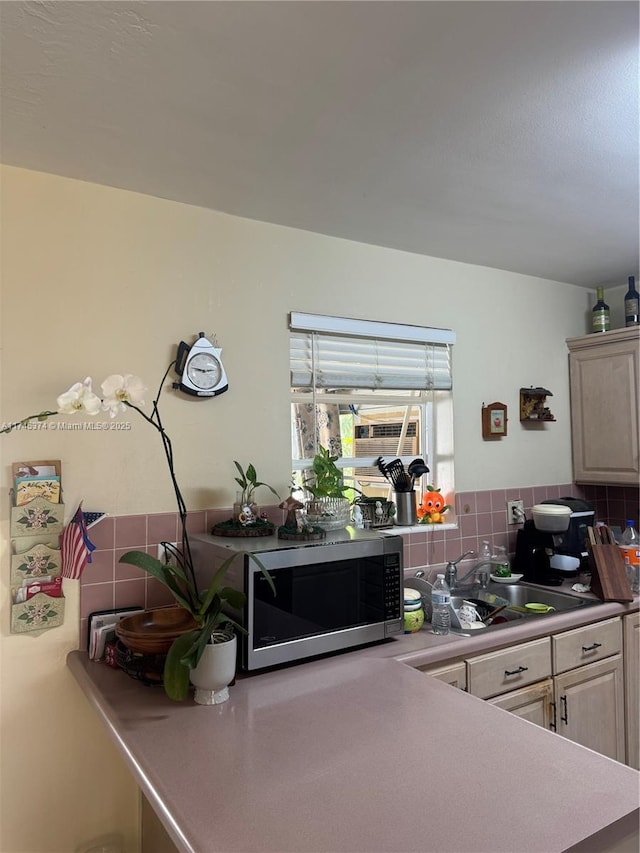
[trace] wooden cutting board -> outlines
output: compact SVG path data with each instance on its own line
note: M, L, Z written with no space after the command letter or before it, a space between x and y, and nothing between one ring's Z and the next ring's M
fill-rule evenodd
M591 591L603 601L628 602L634 600L624 561L619 547L616 543L608 527L589 528L588 553L592 572Z

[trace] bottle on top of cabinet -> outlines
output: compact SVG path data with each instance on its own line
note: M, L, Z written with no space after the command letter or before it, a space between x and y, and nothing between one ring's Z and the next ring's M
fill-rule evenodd
M604 332L610 330L610 312L609 307L604 301L604 287L597 287L597 301L592 310L592 332Z
M640 295L635 286L635 277L631 275L628 279L628 290L624 298L625 318L625 326L628 327L640 324Z

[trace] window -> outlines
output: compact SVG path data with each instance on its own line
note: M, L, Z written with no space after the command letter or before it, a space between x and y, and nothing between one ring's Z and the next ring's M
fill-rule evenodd
M290 320L290 347L292 466L296 483L300 485L320 444L339 457L338 466L344 470L344 480L368 496L388 498L394 489L377 468L376 461L381 455L386 462L399 457L406 465L416 457L423 458L431 471L414 486L419 493L428 484L439 487L452 503L453 493L453 420L451 348L456 336L452 331L381 322L362 321L292 312Z

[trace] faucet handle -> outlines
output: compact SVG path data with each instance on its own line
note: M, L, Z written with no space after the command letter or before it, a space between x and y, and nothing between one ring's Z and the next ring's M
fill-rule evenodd
M466 552L455 560L448 561L445 571L445 580L450 588L454 588L457 578L457 565L464 559L469 556L475 556L475 551L471 550Z

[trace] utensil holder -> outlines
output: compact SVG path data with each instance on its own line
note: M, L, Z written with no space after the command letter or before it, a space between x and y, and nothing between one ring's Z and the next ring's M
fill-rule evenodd
M416 495L415 491L409 492L395 492L394 497L396 508L396 513L395 522L397 525L408 526L417 524Z

